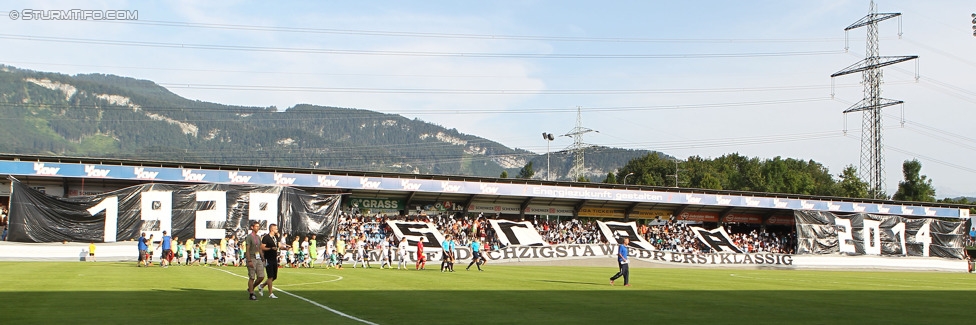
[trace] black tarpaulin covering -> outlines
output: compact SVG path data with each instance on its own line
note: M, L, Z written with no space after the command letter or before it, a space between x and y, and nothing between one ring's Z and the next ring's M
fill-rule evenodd
M126 241L138 238L142 232L155 234L159 239L163 230L181 239L218 239L229 234L241 236L247 232L247 224L251 219L262 220L262 229L266 230L269 223L277 223L282 232L304 235L316 234L327 239L334 231L338 217L340 196L314 194L288 187L219 184L183 185L161 184L143 184L93 196L65 198L49 196L13 180L10 201L8 240L20 242L59 242L63 241L84 242ZM111 212L117 216L114 239L111 232Z
M907 218L899 216L877 215L863 213L839 216L830 212L818 211L795 211L795 216L798 244L798 254L809 254L842 253L854 255L865 254L875 241L875 235L880 242L880 255L895 256L916 256L958 258L964 258L963 242L965 234L964 223L928 218ZM869 238L865 238L865 222L879 225L877 231L866 231ZM845 242L841 243L842 237Z

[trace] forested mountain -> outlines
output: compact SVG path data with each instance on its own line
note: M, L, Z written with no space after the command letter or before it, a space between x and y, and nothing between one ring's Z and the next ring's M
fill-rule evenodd
M280 112L276 107L254 107L232 106L183 98L150 81L102 74L70 75L32 71L0 65L0 134L5 140L0 143L0 152L236 164L442 174L498 177L503 170L513 174L531 160L541 173L534 175L539 179L545 178L546 155L510 148L496 142L419 120L365 110L299 104ZM594 181L626 164L630 159L646 155L649 151L595 147L587 149L585 174ZM574 156L566 152L554 152L551 156L554 180L568 180Z

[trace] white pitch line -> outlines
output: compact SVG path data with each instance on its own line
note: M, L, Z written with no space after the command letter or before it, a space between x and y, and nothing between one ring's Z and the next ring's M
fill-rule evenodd
M282 289L277 289L274 291L283 293L293 297L304 301L338 315L347 318L366 324L375 325L379 324L372 322L362 319L356 317L342 312L327 306L321 304L314 301L298 295L286 291ZM242 278L246 279L249 277L244 276L231 272L221 269L214 268L207 266L207 268L227 273L228 274Z
M328 280L313 282L307 282L303 283L291 284L275 285L275 288L284 287L302 286L306 285L317 284L335 282L339 281L343 279L343 277L334 275L330 275L332 276L336 276L337 278L332 280Z

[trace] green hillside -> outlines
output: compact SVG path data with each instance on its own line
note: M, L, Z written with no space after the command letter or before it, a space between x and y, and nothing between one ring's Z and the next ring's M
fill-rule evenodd
M249 107L225 105L183 98L150 81L102 74L68 75L27 70L0 65L0 135L9 140L0 143L0 153L50 154L93 157L142 159L294 167L312 167L317 163L318 168L482 176L496 177L503 171L513 174L531 160L539 171L544 169L546 156L507 147L496 142L423 121L360 109L305 105L298 105L282 110L272 107ZM600 180L609 172L621 167L633 158L646 155L649 151L606 148L587 149L587 175L594 180ZM554 179L568 180L573 157L564 151L552 154Z

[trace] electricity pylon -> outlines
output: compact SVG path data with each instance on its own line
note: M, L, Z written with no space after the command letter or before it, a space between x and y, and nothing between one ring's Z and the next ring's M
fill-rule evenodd
M844 29L846 31L866 26L867 32L866 58L831 75L832 78L839 76L861 72L864 98L847 109L843 113L862 112L862 123L860 169L861 178L869 184L869 195L873 198L884 198L884 177L882 133L882 108L904 103L903 101L881 98L882 67L915 59L919 56L879 56L878 30L877 23L889 19L900 16L900 13L877 13L875 2L871 1L869 14Z

